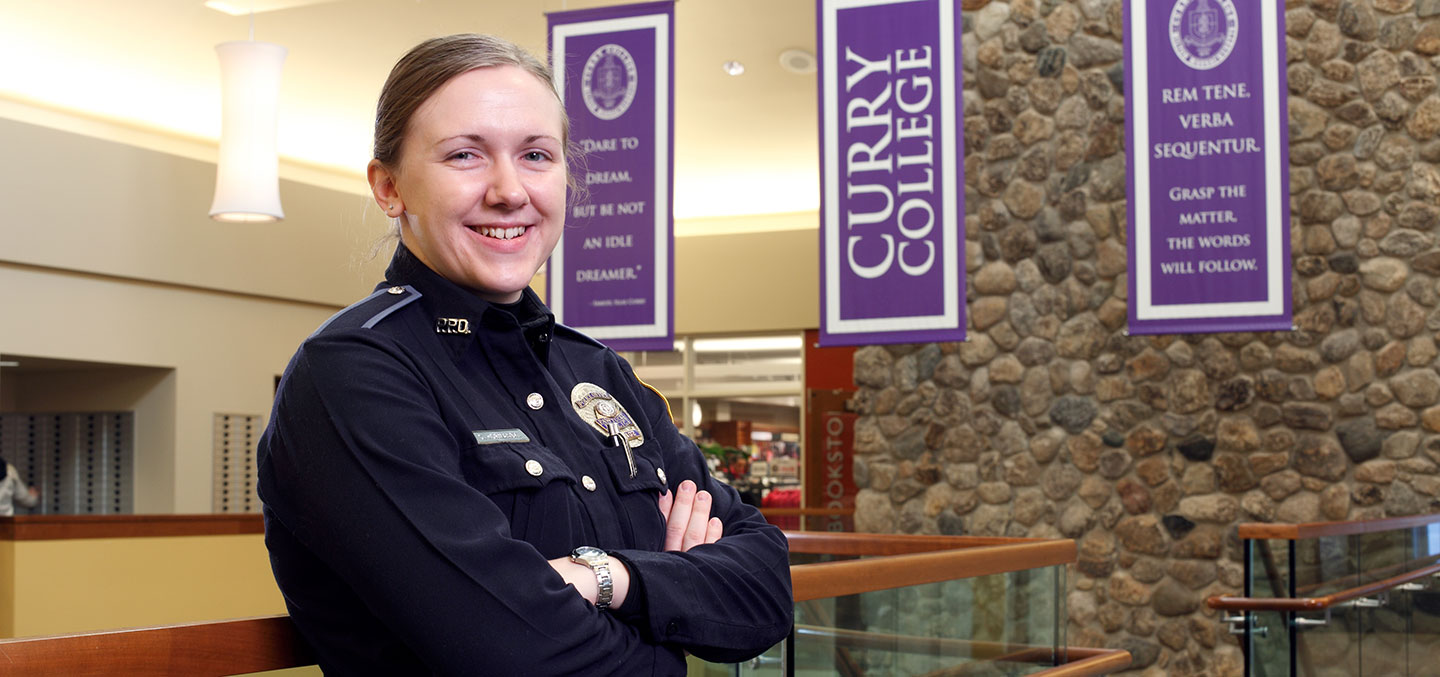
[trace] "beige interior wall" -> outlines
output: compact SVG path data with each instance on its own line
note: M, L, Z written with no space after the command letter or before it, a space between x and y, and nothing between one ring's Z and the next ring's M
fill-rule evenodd
M64 412L104 412L129 411L134 413L135 484L133 510L141 514L171 512L175 481L175 437L176 423L175 390L176 379L174 369L140 367L105 367L90 369L25 372L8 380L15 384L16 398L5 411L25 413Z
M6 304L6 322L0 324L0 353L173 369L137 398L137 437L141 430L138 411L172 412L173 424L160 419L146 424L146 434L137 438L136 512L187 513L210 512L212 427L214 413L268 414L275 376L281 372L297 345L335 310L331 307L69 273L0 263L0 287L27 290ZM16 398L36 408L58 409L65 398L61 384L30 399L28 394ZM84 384L70 383L69 393L84 393Z
M0 144L8 161L0 165L0 198L9 207L0 218L0 289L9 290L0 327L0 353L133 366L141 369L100 391L88 392L84 376L74 375L46 386L0 381L0 411L114 409L113 402L132 402L137 412L136 512L210 512L212 417L216 413L269 415L274 376L279 375L298 344L336 310L367 294L382 274L389 252L369 257L386 223L360 192L345 192L292 181L280 182L287 219L274 225L217 224L206 217L213 188L214 165L202 161L0 117ZM683 221L677 232L722 231L726 234L681 236L676 241L676 331L683 334L760 332L801 329L818 325L818 255L814 213Z
M5 198L4 227L0 229L0 259L39 266L342 306L367 291L383 261L363 262L372 242L386 230L383 217L363 196L287 181L279 183L286 220L270 224L221 224L208 219L215 173L213 164L25 123L0 119L0 144L6 160L0 167L0 187Z
M677 238L675 257L675 327L678 334L738 333L795 330L818 327L819 311L818 232L813 229L754 232Z

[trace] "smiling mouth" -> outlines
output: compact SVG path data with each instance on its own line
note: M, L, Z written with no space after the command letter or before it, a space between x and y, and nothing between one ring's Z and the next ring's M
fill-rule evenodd
M506 227L486 226L471 226L469 229L484 236L503 240L507 240L517 238L525 232L525 227L521 226Z

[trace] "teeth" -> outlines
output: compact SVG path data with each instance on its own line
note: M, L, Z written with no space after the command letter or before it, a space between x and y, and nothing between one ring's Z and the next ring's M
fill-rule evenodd
M517 237L524 232L524 227L519 226L506 228L481 226L474 229L484 236L507 240Z

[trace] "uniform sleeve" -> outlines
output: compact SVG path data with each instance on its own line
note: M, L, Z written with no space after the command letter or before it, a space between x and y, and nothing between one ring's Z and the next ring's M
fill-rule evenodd
M638 388L646 415L668 458L664 460L671 488L688 478L713 496L712 514L724 522L724 533L717 543L697 546L684 553L624 550L614 553L628 564L633 578L638 578L645 614L641 622L649 636L680 645L698 657L711 662L737 662L753 658L785 638L792 627L793 611L787 542L782 532L765 521L756 508L742 502L736 490L712 478L699 448L673 426L665 400L643 384Z
M310 553L325 563L426 664L439 674L683 674L684 660L674 649L643 638L636 629L595 608L566 584L532 545L510 537L508 519L489 498L463 481L456 441L439 415L437 402L413 356L391 340L368 332L312 338L295 358L278 397L261 464L262 497L267 507Z

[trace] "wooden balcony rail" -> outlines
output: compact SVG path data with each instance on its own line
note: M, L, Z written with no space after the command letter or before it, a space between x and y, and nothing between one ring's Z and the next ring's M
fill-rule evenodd
M1440 563L1440 555L1434 555L1374 568L1369 568L1344 577L1300 586L1296 588L1296 595L1309 597L1312 592L1323 589L1341 587L1343 581L1356 580L1366 580L1373 581L1387 578L1400 572L1406 572L1419 569L1432 564Z
M812 537L810 531L799 534L789 533L792 552L843 554L886 554L890 556L810 564L792 565L791 572L794 600L798 602L974 577L1068 564L1076 560L1076 545L1070 540L1012 539L970 539L963 537L919 537L918 542L906 543L904 538L888 537L875 539L867 545L868 536L849 534L819 534ZM909 554L889 554L895 550ZM1009 542L990 544L996 540ZM956 549L939 549L948 546Z
M1414 528L1431 524L1440 523L1440 513L1359 521L1306 523L1296 524L1246 523L1238 525L1238 536L1242 539L1265 539L1298 540L1337 536L1356 535Z
M79 677L128 674L178 677L239 674L312 665L316 662L287 615L58 636L0 640L0 674Z
M202 675L234 674L312 665L314 660L288 616L276 616L58 636L0 640L0 674L87 676L105 674ZM1066 564L1076 561L1075 543L1067 540L841 534L820 532L787 533L793 552L870 558L791 566L796 603L838 596ZM1050 677L1080 677L1122 670L1130 664L1129 653L1116 650L1065 648L1069 663L1038 673ZM77 523L26 534L23 519L9 522L11 538L71 538L98 527L107 532L138 530L134 535L148 535L156 528L121 519L109 520L101 527ZM996 644L991 650L1013 650L1012 657L1039 660L1041 651L1053 661L1054 650ZM190 520L157 520L147 515L145 523L172 522L162 530L197 528ZM245 521L221 529L249 529L254 527ZM985 643L966 642L972 649Z
M37 515L0 517L0 541L64 540L69 539L159 537L252 534L261 534L264 529L261 514L204 514L158 515L115 514L111 515Z
M1211 609L1238 611L1271 611L1292 612L1324 610L1343 602L1375 594L1404 584L1416 580L1440 573L1440 564L1434 564L1402 574L1320 597L1292 598L1253 598L1226 596L1215 596L1207 599L1207 604Z

